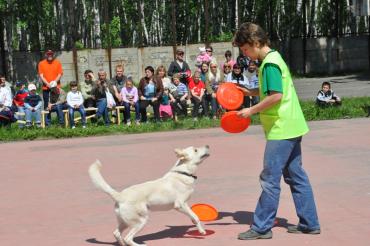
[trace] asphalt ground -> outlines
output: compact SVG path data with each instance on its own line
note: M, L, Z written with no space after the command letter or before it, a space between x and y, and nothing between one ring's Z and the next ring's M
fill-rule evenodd
M117 245L112 234L116 224L113 208L113 201L105 194L95 188L90 181L87 172L89 165L96 159L100 159L103 164L102 174L108 182L119 191L131 185L158 178L171 168L176 159L173 149L191 146L210 145L211 156L200 166L195 191L189 203L209 203L219 210L219 219L205 223L205 229L215 233L207 236L199 236L189 233L195 229L187 217L174 211L151 213L148 224L138 235L135 241L153 245L199 246L238 245L361 245L369 245L370 239L370 130L368 118L343 120L308 122L311 130L303 139L303 163L312 184L322 230L321 235L299 235L286 233L286 226L298 222L289 188L283 182L278 213L278 224L273 229L273 240L237 241L237 234L248 229L261 190L258 179L261 170L265 140L260 126L252 126L243 134L226 134L219 128L199 130L97 137L16 142L0 144L1 151L0 192L0 246L27 245L44 246Z

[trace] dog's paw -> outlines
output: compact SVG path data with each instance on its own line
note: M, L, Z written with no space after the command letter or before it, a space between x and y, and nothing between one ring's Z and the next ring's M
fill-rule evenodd
M199 233L203 235L206 235L206 231L202 228L201 228L197 230L199 231Z

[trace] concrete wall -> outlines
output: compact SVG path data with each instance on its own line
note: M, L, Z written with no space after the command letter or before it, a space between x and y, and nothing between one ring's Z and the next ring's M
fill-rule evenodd
M350 72L354 71L367 70L369 66L368 49L368 36L360 36L358 37L332 38L325 38L307 39L306 46L306 73L312 73L331 74L339 72ZM138 81L143 76L145 67L149 65L156 67L163 64L167 69L173 58L173 50L172 46L158 47L130 48L112 49L111 58L112 73L114 74L115 66L120 63L125 66L125 74L133 77L134 81ZM92 69L96 74L99 69L103 69L107 71L109 78L109 72L108 51L103 49L97 50L88 49L86 50L77 51L77 72L79 80L83 80L83 72L87 69ZM29 80L37 80L37 65L41 58L40 52L14 52L13 65L14 69L13 80L26 80L26 76ZM273 43L280 50L287 61L292 71L298 73L303 73L303 62L302 39L292 39L285 43ZM57 53L57 58L62 62L64 73L62 80L62 84L76 79L76 75L73 60L73 53L64 51ZM219 62L224 62L224 53L227 49L232 51L235 60L238 55L238 48L232 47L230 42L211 44L214 50L214 54ZM204 44L193 44L185 46L179 46L185 50L185 58L192 70L195 68L195 63L196 57L199 52L198 48L204 46Z

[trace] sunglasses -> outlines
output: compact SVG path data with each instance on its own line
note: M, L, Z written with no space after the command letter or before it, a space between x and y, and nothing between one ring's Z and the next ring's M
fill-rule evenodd
M217 68L217 66L211 66L211 68Z
M212 50L206 50L206 52L212 52Z

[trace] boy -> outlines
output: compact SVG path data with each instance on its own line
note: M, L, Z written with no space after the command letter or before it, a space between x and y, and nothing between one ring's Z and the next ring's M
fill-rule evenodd
M262 62L259 71L259 89L251 89L239 88L247 96L260 95L261 102L249 108L244 108L237 113L241 117L247 118L256 113L260 113L260 118L267 140L264 157L264 167L259 179L263 190L257 204L252 225L248 231L239 234L238 238L242 240L263 239L272 239L272 230L278 207L280 195L280 183L281 175L290 187L299 219L298 226L288 226L288 233L320 234L320 227L316 210L312 189L307 176L302 167L301 144L302 136L309 131L300 106L293 84L289 69L279 53L269 47L270 42L267 35L261 27L252 23L243 23L235 34L233 44L241 49L244 55L248 56L251 60L258 60Z
M179 111L180 112L185 116L187 116L187 103L188 91L187 86L183 83L180 82L181 77L180 74L174 74L172 80L173 78L173 84L176 86L177 90L173 93L172 94L171 102L171 106L175 122L177 119L177 115Z
M41 97L37 94L36 93L36 86L33 84L29 84L28 87L29 95L25 98L24 102L26 117L26 127L31 127L32 123L32 118L35 118L36 124L39 129L41 126L41 111L42 101Z
M13 103L17 109L18 118L19 120L23 120L23 116L25 113L24 99L28 96L28 92L25 88L25 83L20 81L19 81L17 82L16 83L16 87L19 88L16 92L14 97L13 99ZM23 123L19 122L19 128L23 128Z
M323 107L328 106L334 105L337 106L341 105L341 99L335 94L333 90L331 90L331 84L328 82L323 82L322 85L322 89L318 92L316 100L316 104Z
M70 92L68 92L67 97L67 104L69 112L70 127L75 130L74 116L74 112L77 111L79 112L81 116L82 126L84 128L86 128L86 115L83 104L84 100L83 99L82 93L78 91L78 87L77 82L73 81L71 82L70 83Z

